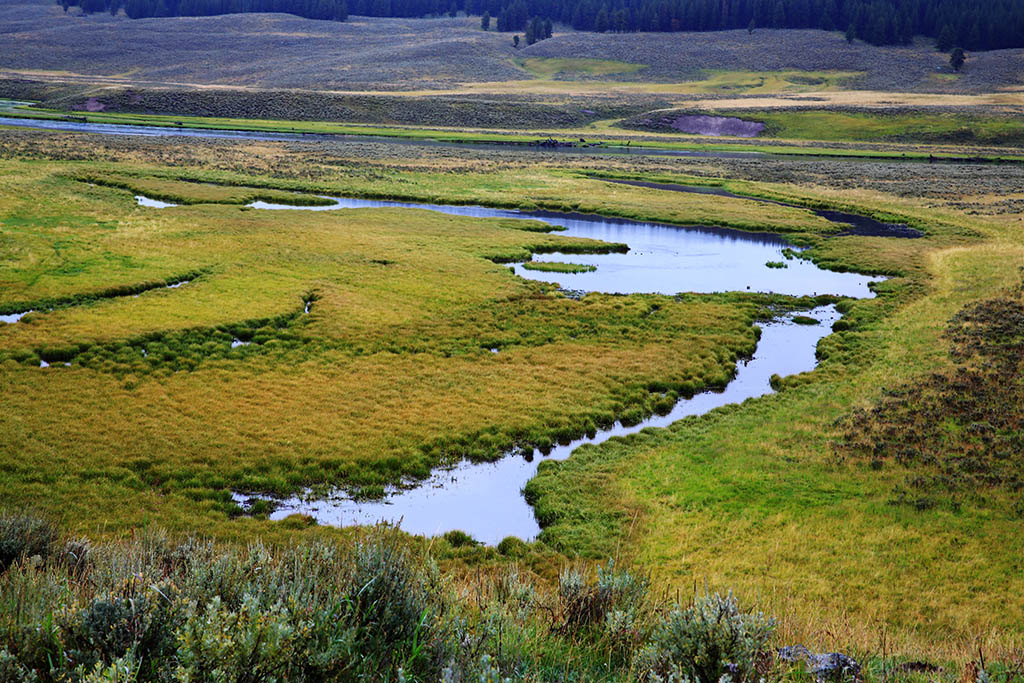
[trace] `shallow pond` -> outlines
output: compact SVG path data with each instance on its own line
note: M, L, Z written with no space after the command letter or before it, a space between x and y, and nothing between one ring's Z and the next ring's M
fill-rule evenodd
M0 323L11 324L18 322L22 318L27 314L32 312L30 309L25 311L8 314L0 314Z
M505 210L478 206L461 206L330 197L335 205L301 207L257 201L249 205L255 209L325 211L358 208L406 208L427 210L462 216L498 218L537 219L566 229L561 234L626 244L631 248L625 254L536 254L534 261L563 261L596 266L596 271L575 274L527 270L520 264L513 266L517 274L528 279L557 283L564 289L608 293L658 293L748 291L800 295L831 294L860 298L873 296L868 285L874 278L865 275L822 270L809 261L796 258L787 259L782 250L793 247L777 234L698 226L679 226L562 212ZM769 262L786 264L783 268L767 267Z

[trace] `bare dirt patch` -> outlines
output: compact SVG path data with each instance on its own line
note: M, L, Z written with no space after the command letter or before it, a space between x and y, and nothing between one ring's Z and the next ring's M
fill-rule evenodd
M665 127L685 133L698 135L717 136L730 136L752 138L760 134L766 127L764 123L745 120L740 118L702 115L683 115L679 116L667 116L638 119L635 125L653 127L660 129Z

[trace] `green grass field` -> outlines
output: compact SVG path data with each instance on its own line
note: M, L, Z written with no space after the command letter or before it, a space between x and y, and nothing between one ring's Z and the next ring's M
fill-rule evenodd
M1006 300L1000 311L1015 311L1024 260L1018 211L993 204L1014 191L1017 175L983 167L865 167L863 188L840 162L528 157L516 153L264 143L121 140L22 131L5 133L0 164L0 311L37 310L0 332L0 498L10 508L39 510L71 533L116 540L159 525L176 538L199 533L231 546L259 537L284 546L298 539L352 539L299 518L279 522L239 515L231 490L289 493L307 486L373 491L404 476L422 477L437 463L497 457L510 446L540 447L624 417L650 413L664 397L722 384L755 343L753 324L771 308L807 308L812 301L744 294L671 297L647 295L566 297L550 286L517 278L502 263L553 249L584 252L617 247L544 232L539 223L456 217L402 209L364 209L339 212L257 212L241 205L255 198L314 204L319 194L561 210L788 233L822 265L893 275L871 300L841 303L846 316L819 347L820 369L778 382L780 393L575 453L566 463L545 463L527 489L544 529L539 543L489 550L456 537L412 545L439 558L458 591L480 590L473 573L501 574L514 560L556 602L558 570L570 561L616 560L651 574L653 595L732 589L780 619L774 643L847 651L874 665L867 678L890 681L885 668L910 657L941 663L951 681L980 648L987 660L1012 664L1022 640L1019 514L1012 422L991 422L1011 456L994 464L976 453L986 431L976 411L993 410L992 401L948 410L937 423L879 406L921 386L936 405L965 371L945 330L953 316L979 302ZM720 186L737 193L909 222L927 235L916 240L836 235L836 226L803 209L613 184L599 177ZM926 458L863 456L857 434L883 435L913 423L917 434L940 429L948 452L973 454L981 472L1000 472L1000 478L941 479L956 469ZM537 659L589 671L589 679L629 680L632 654L600 662L609 641L556 639L544 646L539 611L526 619ZM1021 414L1019 392L1001 390L1005 375L978 378L1010 419ZM1002 314L1005 326L980 335L1008 342L986 355L1016 349L1017 317ZM164 210L139 207L135 192L182 205ZM918 185L893 185L912 172Z
M742 112L741 116L767 123L765 135L778 138L826 141L905 142L923 144L973 144L1024 147L1024 125L1017 116L977 116L949 113L918 113L904 114L824 111L762 112Z
M540 78L552 78L558 75L573 76L599 76L617 74L632 73L645 69L646 65L610 60L561 58L542 58L534 57L521 60L520 65L529 72Z
M366 486L426 475L432 465L463 458L494 459L513 446L539 447L635 412L651 412L664 390L683 393L726 382L734 359L753 350L753 322L766 297L701 297L686 303L659 296L565 298L544 285L520 280L497 262L521 260L538 251L601 251L618 247L539 232L532 222L459 218L399 209L296 214L247 210L237 204L255 198L310 199L274 189L168 180L174 169L11 161L4 164L4 310L36 310L0 331L0 354L4 359L4 448L16 473L0 482L5 500L28 504L46 488L53 507L91 529L105 506L111 532L162 516L174 527L213 530L235 537L230 489L288 493L312 485ZM690 208L646 203L647 190L628 188L575 208L628 212L641 205L682 222L726 219L753 227L740 200ZM394 177L410 188L419 182L452 200L507 202L516 189L486 194L494 179L482 174L445 183L436 173ZM540 172L521 179L540 196L599 194L602 182ZM774 219L780 229L823 230L816 216L780 207ZM183 205L168 209L136 207L132 194L145 192ZM138 283L173 281L182 273L192 280L178 288L140 290ZM493 386L516 386L511 398L490 393ZM250 182L299 185L251 176ZM254 342L236 349L233 339Z
M750 152L797 157L812 156L861 158L942 159L980 158L988 161L1024 162L1019 148L974 150L979 145L1018 146L1022 144L1020 124L1014 118L981 116L966 120L952 116L935 115L881 116L869 114L842 114L835 112L719 112L722 116L735 114L769 123L767 137L775 138L770 143L753 140L718 140L704 136L687 136L630 132L628 119L621 128L619 120L603 121L584 127L526 130L472 129L429 126L387 126L351 123L154 114L69 112L35 107L14 107L4 115L17 118L178 128L242 130L252 132L349 136L471 144L475 143L520 146L552 139L560 143L575 143L582 137L598 147L629 147L700 152ZM867 143L888 140L889 146L861 146L831 143Z

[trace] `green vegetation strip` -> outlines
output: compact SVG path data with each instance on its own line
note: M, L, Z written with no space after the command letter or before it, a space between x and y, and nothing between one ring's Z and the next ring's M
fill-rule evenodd
M577 145L580 131L520 134L497 131L464 131L437 128L395 127L325 122L267 120L169 115L155 115L120 113L74 113L32 108L6 112L5 116L31 119L195 129L295 134L363 136L392 138L400 140L429 140L446 143L491 144L526 146L550 141L560 145ZM967 159L996 162L1024 162L1024 154L975 155L941 151L930 152L913 149L902 151L838 148L825 145L760 145L743 142L719 143L688 141L630 139L626 137L611 137L605 140L590 140L586 146L592 149L625 147L628 140L630 148L705 153L751 153L790 156L819 156L841 158L926 160L932 159L949 160ZM592 135L584 130L583 135Z
M555 262L544 262L530 261L523 264L523 269L547 272L553 272L573 274L597 271L597 267L592 265Z

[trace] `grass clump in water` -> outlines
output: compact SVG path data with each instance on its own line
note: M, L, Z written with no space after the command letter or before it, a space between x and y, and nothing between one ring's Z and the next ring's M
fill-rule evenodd
M574 274L597 271L597 267L593 265L556 262L550 262L530 261L523 264L523 268L529 270L545 272L553 272Z

